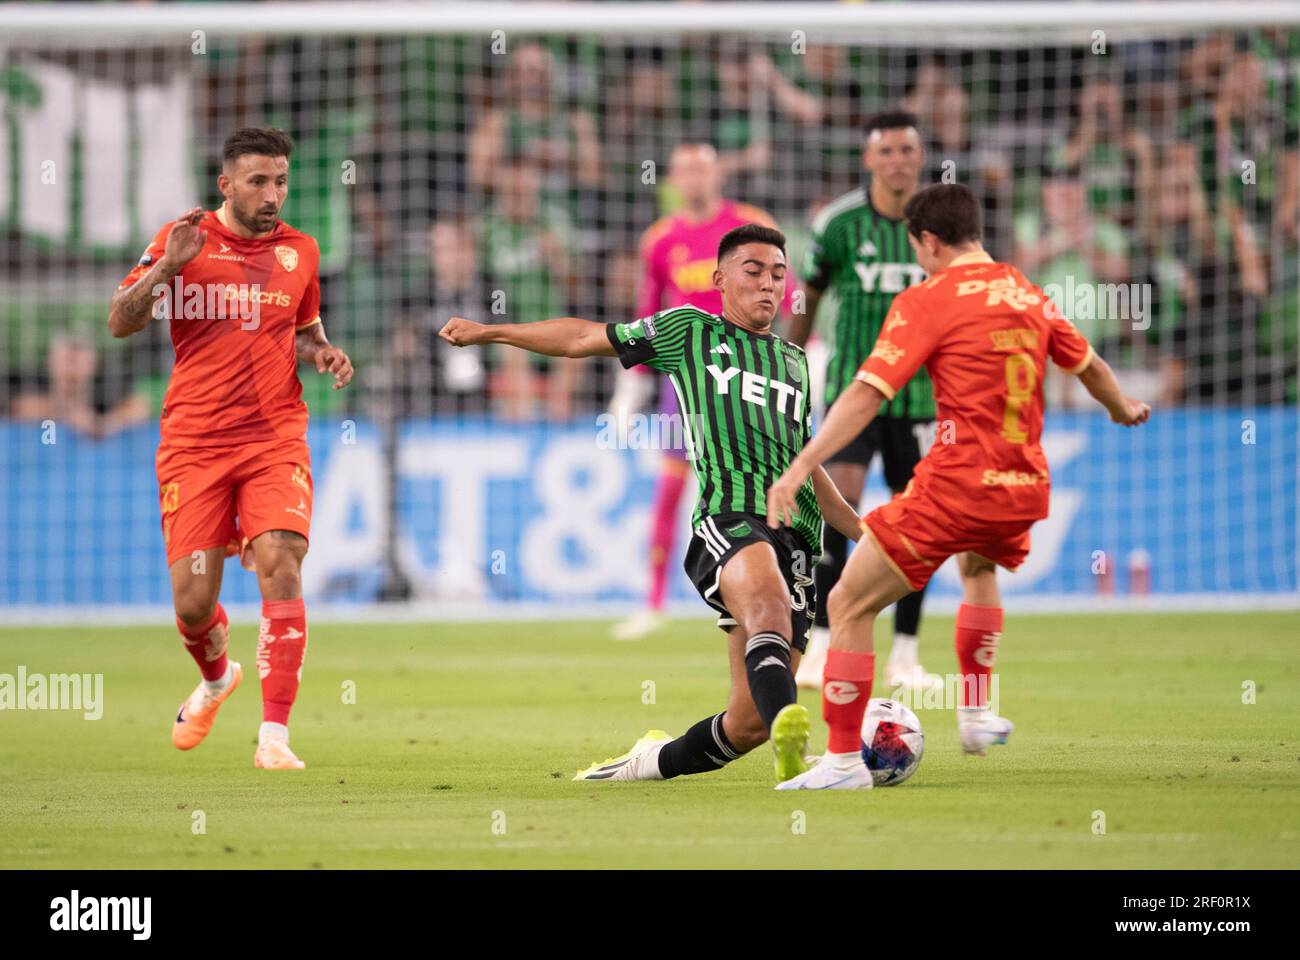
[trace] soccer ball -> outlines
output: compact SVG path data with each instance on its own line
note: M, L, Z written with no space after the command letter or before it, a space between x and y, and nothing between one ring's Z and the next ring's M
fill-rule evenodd
M911 710L894 700L874 698L869 701L862 728L862 755L865 763L872 772L875 786L879 787L896 785L909 779L919 766L924 746L924 738L918 718Z

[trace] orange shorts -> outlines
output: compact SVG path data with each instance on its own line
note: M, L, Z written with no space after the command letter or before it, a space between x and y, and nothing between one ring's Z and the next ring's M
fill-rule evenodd
M942 563L955 554L970 551L1014 572L1023 562L1030 550L1030 530L1035 520L995 521L958 514L924 495L913 494L910 487L907 491L871 512L861 522L862 528L876 545L892 568L916 590L922 589Z
M276 439L232 447L175 447L163 442L156 456L162 526L168 565L195 552L225 546L229 555L239 553L242 544L270 530L287 530L309 538L313 491L309 451L305 439Z

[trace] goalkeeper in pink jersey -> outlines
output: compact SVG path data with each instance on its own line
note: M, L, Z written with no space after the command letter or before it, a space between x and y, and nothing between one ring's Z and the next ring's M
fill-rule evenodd
M660 218L642 234L639 253L643 269L636 316L649 316L663 309L689 305L717 315L722 309L721 296L712 283L719 241L731 229L751 222L775 228L774 220L762 209L723 198L724 174L715 149L707 143L688 143L679 145L671 154L668 180L681 201L679 212ZM665 447L654 493L650 537L650 585L645 609L614 626L615 639L637 640L662 626L668 572L676 537L676 517L691 470L682 446ZM621 373L609 410L621 425L659 390L661 422L676 423L681 416L679 404L667 378L640 366ZM781 309L788 314L794 285L788 282ZM684 437L684 430L672 430L670 436Z

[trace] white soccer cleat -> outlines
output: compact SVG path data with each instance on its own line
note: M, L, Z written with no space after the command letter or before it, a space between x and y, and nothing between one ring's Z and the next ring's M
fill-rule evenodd
M874 788L874 780L871 772L858 754L855 761L845 762L842 758L828 754L808 770L776 786L776 790L821 789L841 789L868 790Z
M988 746L1005 744L1014 727L1011 721L993 714L988 708L970 708L964 707L958 709L959 737L962 749L968 755L986 756Z
M920 664L916 662L897 664L890 662L886 669L886 681L891 690L898 691L899 695L894 699L907 699L907 694L921 694L940 691L944 688L944 680L940 675L926 672Z
M651 610L643 610L615 624L611 630L611 635L615 640L624 641L632 641L639 640L663 628L667 623L667 618L661 613Z
M630 781L663 780L658 764L658 757L662 747L675 738L661 730L651 730L636 742L630 750L619 756L595 763L584 770L579 770L573 781Z
M795 678L797 687L802 689L821 690L823 683L823 677L829 646L830 629L814 626L807 649L801 659Z

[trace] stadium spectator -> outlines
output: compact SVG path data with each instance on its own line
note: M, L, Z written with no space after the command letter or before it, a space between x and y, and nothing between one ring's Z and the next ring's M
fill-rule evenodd
M1104 315L1108 299L1099 292L1102 285L1129 281L1128 241L1122 228L1114 221L1096 215L1089 209L1085 185L1077 169L1048 168L1042 172L1041 209L1025 211L1015 218L1015 265L1053 297L1066 316L1070 318L1088 341L1102 349L1118 337L1121 317ZM1081 397L1062 392L1056 395L1057 402L1069 406ZM1057 377L1063 391L1068 389L1067 378Z
M491 315L511 323L528 323L564 314L567 288L572 276L570 261L571 226L563 209L543 199L541 171L535 166L521 161L498 166L494 186L494 201L483 223L482 245ZM503 351L499 358L501 365L491 391L502 399L504 414L512 421L532 417L534 398L544 393L548 419L565 420L571 416L581 369L574 361L560 357L537 363L546 373L539 378L528 355L520 351Z
M540 172L542 189L549 199L569 201L570 191L576 188L598 189L602 178L602 155L595 119L585 110L566 107L554 81L554 60L548 49L536 41L520 45L510 57L498 103L490 108L470 134L468 157L470 186L489 192L496 186L495 172L503 163L527 163Z
M1084 82L1073 107L1073 124L1069 137L1053 159L1056 166L1081 169L1087 186L1089 207L1098 215L1117 222L1128 229L1136 223L1136 196L1148 195L1155 170L1150 138L1137 124L1130 107L1137 103L1117 81L1106 76L1095 76Z
M1006 156L990 144L991 138L975 127L970 115L970 98L954 73L940 59L928 59L918 68L910 90L900 102L902 109L915 114L927 136L926 150L927 168L923 175L925 183L960 182L968 186L980 201L985 247L995 258L1002 254L1009 230L1008 218L1012 208L1010 164Z
M479 413L486 409L486 376L480 360L472 355L467 363L464 351L455 351L436 336L439 329L449 316L462 316L482 322L487 320L487 298L480 275L478 251L473 229L467 221L460 219L437 220L429 232L431 287L429 297L419 308L406 313L395 327L388 342L386 359L369 370L366 379L377 418L418 416L423 417L447 413Z
M93 439L104 438L150 418L151 406L148 395L132 389L125 369L103 370L98 352L87 338L67 333L55 335L49 343L46 369L35 376L18 380L10 407L10 417L19 420L53 420L56 426L68 427Z

